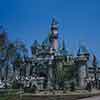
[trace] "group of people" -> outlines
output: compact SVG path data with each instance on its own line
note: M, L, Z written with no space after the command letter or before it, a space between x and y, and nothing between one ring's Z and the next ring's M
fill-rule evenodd
M100 89L100 81L98 80L87 80L86 83L86 90L90 91L91 92L93 88Z
M86 86L86 91L87 89L90 93L92 89L92 81L87 81Z

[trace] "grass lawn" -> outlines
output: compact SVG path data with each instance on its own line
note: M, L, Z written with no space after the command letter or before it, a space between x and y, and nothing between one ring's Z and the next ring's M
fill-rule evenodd
M19 94L16 93L20 91L21 90L13 89L1 89L0 92L0 100L20 100L19 97L20 97Z
M13 96L0 96L0 100L19 100L17 98L19 97Z
M8 97L0 96L0 100L8 100Z
M48 100L51 98L53 100L58 100L56 99L62 100L61 98L65 98L63 100L78 100L74 98L81 98L91 96L98 95L98 93L94 94L94 93L78 92L68 92L65 94L56 94L58 95L54 94L48 94L44 95L46 94L42 95L29 93L25 93L21 94L21 97L18 92L18 95L16 91L15 93L15 89L14 91L10 91L9 93L2 95L0 95L0 100L45 100L43 99ZM75 99L70 99L73 98ZM100 96L100 93L99 94Z
M20 100L20 96L18 95L7 95L3 96L0 96L0 100Z

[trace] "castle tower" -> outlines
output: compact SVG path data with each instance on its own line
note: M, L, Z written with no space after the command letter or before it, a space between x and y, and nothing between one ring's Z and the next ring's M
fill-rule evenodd
M78 59L77 60L77 64L79 64L79 72L78 70L79 78L79 84L81 88L85 88L86 86L86 81L88 78L88 67L87 63L89 59L89 53L86 47L82 45L81 45L78 51L77 55Z
M52 48L55 50L59 49L58 48L58 26L56 21L54 17L52 20L51 27L52 39Z

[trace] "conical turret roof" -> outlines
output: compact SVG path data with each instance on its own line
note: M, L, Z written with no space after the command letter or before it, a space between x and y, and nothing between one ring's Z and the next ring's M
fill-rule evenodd
M86 54L89 54L88 49L83 45L81 45L78 50L77 55L78 56Z

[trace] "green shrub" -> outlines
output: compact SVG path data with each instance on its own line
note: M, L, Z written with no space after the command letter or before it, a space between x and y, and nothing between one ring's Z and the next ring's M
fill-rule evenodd
M70 91L75 91L75 84L76 83L72 82L70 84Z
M37 88L34 84L33 87L29 88L31 87L26 87L24 88L24 92L29 93L35 93L37 89Z

